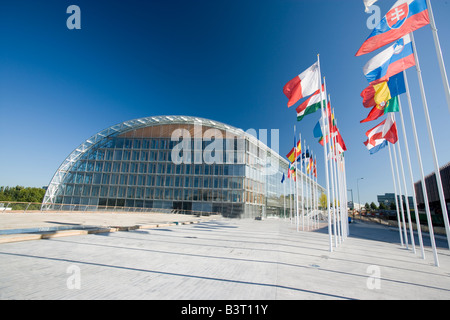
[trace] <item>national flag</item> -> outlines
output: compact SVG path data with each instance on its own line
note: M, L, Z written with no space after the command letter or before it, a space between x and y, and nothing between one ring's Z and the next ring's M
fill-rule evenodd
M307 174L310 174L312 166L312 161L310 157L308 163L306 167Z
M390 93L392 97L398 96L404 93L406 93L406 89L403 72L401 72L389 78L388 85L390 92Z
M364 66L363 71L366 78L370 83L380 80L386 80L395 75L415 65L415 60L413 48L410 35L408 34L398 40L392 45L368 61L366 65Z
M318 63L316 63L299 75L290 81L284 86L283 91L288 99L288 107L292 106L300 100L311 95L320 88L319 84L320 78Z
M297 114L297 121L301 121L306 115L311 114L322 108L322 104L325 105L325 101L326 93L324 92L321 93L318 89L313 95L306 100L296 108Z
M375 84L371 84L360 94L363 99L363 107L370 108L383 102L386 102L391 99L389 87L387 81L385 81Z
M296 170L292 163L290 163L288 173L288 177L289 179L293 178L295 182L296 180Z
M313 173L315 177L316 179L317 177L317 161L315 157L314 162Z
M369 12L369 8L375 3L379 0L364 0L365 10L365 12Z
M387 140L383 139L377 139L379 140L375 140L373 145L369 143L369 140L365 142L364 143L371 155L375 154L376 153L382 149L387 146Z
M430 22L426 0L400 0L395 3L366 40L356 54L358 56L369 53L397 40L402 37L420 28L429 24Z
M388 103L383 102L380 104L375 106L371 111L366 119L360 121L360 123L363 123L375 120L379 118L385 114L389 112L397 112L399 111L399 107L398 96L395 96L387 102Z
M339 131L340 130L337 130L336 141L336 151L340 154L348 150L343 139Z
M394 120L394 113L389 113L386 119L379 124L375 127L371 129L366 132L366 136L368 137L368 141L371 145L375 145L375 141L381 139L385 139L393 144L395 144L398 140L397 129L396 124Z
M284 172L281 180L282 185L283 184L285 180L285 175Z
M301 141L298 141L297 144L297 146L292 149L287 155L286 157L288 158L291 163L295 162L295 160L301 153Z

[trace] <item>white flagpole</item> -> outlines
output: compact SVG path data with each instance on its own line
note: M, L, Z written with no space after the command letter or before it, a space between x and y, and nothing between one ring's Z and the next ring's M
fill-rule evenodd
M444 192L443 190L439 164L436 151L432 129L431 123L428 110L428 106L424 88L417 50L413 33L411 33L411 37L416 64L416 67L419 80L420 89L428 131L428 135L434 163L436 180L440 199L442 213L444 220L447 238L449 250L450 248L450 228L448 215Z
M404 245L404 243L402 233L400 216L399 209L398 200L398 196L395 178L394 169L392 158L392 155L390 143L388 143L389 154L393 180L395 199L397 215L397 220L398 222L399 234L402 248Z
M310 167L310 170L308 175L309 181L308 185L309 191L309 196L308 200L310 216L310 220L311 230L315 229L314 228L314 220L312 204L312 199L313 195L312 188L312 181L311 170L311 166ZM312 152L309 148L309 145L308 148L310 152L309 165L311 164L311 160Z
M332 142L333 140L331 136L331 128L329 128L329 120L328 107L326 107L326 122L328 123L329 143L326 144L328 145L329 159L326 160L329 161L330 170L331 182L332 201L333 211L333 229L335 237L335 244L336 248L338 245L339 237L338 236L336 223L337 223L336 219L335 198L335 181L333 163L332 158L333 160L333 154L334 150L331 150L332 146ZM329 95L329 99L330 101L330 97Z
M296 186L296 202L297 206L296 219L296 227L297 233L299 230L299 201L298 197L299 193L298 188L298 178L297 176L295 182ZM296 174L298 174L297 165L297 159L295 159L295 166ZM297 145L295 145L294 150L294 154L296 151L296 149Z
M319 83L320 87L319 87L321 94L321 102L322 106L321 110L322 114L322 127L324 131L323 133L324 143L324 160L325 164L326 186L327 204L328 222L329 244L329 252L333 252L332 242L331 225L330 207L329 202L330 195L329 190L329 176L327 158L326 138L327 134L325 123L324 108L326 108L327 101L326 100L326 95L322 90L322 84L320 64L320 58L319 53L317 56L319 72ZM325 99L325 107L323 104ZM324 82L325 85L325 79Z
M400 118L405 144L406 155L409 169L410 181L412 189L413 202L414 206L416 225L420 247L421 249L422 258L425 259L425 255L423 243L423 238L422 236L420 220L418 210L417 199L414 190L414 180L412 170L412 166L410 157L410 153L408 143L405 124L404 123L404 119L401 100L399 96L398 100L399 102L399 112ZM405 187L406 189L406 184Z
M398 139L397 144L398 157L400 162L400 166L401 170L403 183L405 199L407 213L407 217L408 221L411 240L411 244L414 254L416 254L416 252L414 234L411 221L411 214L410 210L408 193L406 180L404 170L403 160L402 158L400 144L400 139ZM394 114L394 121L396 122L395 112Z
M287 177L286 176L283 180L283 184L284 190L283 189L284 195L283 193L284 203L284 220L286 220L286 184L285 182Z
M397 182L399 198L400 206L401 211L400 209L402 219L404 236L405 243L406 249L409 249L409 244L407 232L406 227L406 223L404 211L403 206L403 196L402 187L400 181L399 167L398 164L397 153L394 145L392 147L394 158L394 162L396 170Z
M337 228L338 226L339 243L341 243L343 239L343 232L342 219L340 207L340 202L339 205L340 199L340 189L339 170L337 166L337 145L336 140L337 136L335 134L333 137L333 157L332 161L336 184L336 190L335 188L336 196L336 205L335 203L338 222ZM334 107L333 109L333 114L334 112ZM333 120L336 122L336 119ZM335 125L336 125L337 128L337 122Z
M425 177L423 169L422 159L420 147L416 127L415 120L409 88L406 72L403 72L405 82L406 94L407 94L410 116L414 137L415 145L421 177L421 182L422 190L426 212L428 228L429 230L430 239L433 251L435 266L439 266L439 262L436 247L434 233L429 204L426 184L425 183Z
M300 161L301 167L300 171L301 177L301 184L302 192L301 196L302 202L302 231L306 230L305 229L305 220L304 222L305 217L305 213L304 194L304 184L303 177L304 179L303 168L303 158L301 153L300 156ZM303 150L303 145L302 148Z
M428 10L429 15L430 19L430 24L432 31L433 36L439 65L442 79L446 98L449 111L450 111L450 88L446 70L445 66L442 52L441 48L437 29L432 8L430 0L427 0Z

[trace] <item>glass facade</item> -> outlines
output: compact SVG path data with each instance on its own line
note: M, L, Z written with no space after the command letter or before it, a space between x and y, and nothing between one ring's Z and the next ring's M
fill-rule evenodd
M193 212L197 211L219 213L226 217L250 217L274 215L280 216L291 210L292 202L291 190L287 176L284 184L281 183L283 173L287 173L288 163L260 141L238 129L210 120L188 117L167 116L138 119L123 123L104 130L93 136L71 153L54 175L43 201L43 209L81 210L85 211L108 210L135 210L146 211L162 209L174 211ZM271 173L267 174L267 163L276 164Z

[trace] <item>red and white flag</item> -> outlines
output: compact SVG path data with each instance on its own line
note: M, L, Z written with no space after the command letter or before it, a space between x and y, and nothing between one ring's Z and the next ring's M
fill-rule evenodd
M319 83L320 77L318 63L315 63L310 67L302 73L290 81L284 86L283 91L286 96L289 100L288 103L288 107L291 107L301 99L305 97L309 96L316 92L320 88Z
M367 131L366 135L368 139L367 143L373 146L376 146L376 140L384 139L393 144L397 143L398 137L397 129L394 117L394 113L388 113L387 118L377 126Z

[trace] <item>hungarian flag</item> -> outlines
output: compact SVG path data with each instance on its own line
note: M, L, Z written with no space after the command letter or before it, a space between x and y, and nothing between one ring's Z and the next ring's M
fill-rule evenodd
M367 63L363 68L364 74L369 83L380 80L386 80L395 75L415 65L415 60L413 48L410 35L408 34L395 42L394 44L371 59Z
M420 28L429 24L430 22L426 0L400 0L395 3L366 40L356 54L356 56L360 56L369 53L397 40L406 35Z
M317 90L313 95L306 100L296 108L297 114L297 121L301 121L305 116L313 113L322 108L322 104L325 105L326 101L325 102L326 93L324 92L321 93L320 90Z
M292 106L300 100L311 95L315 92L320 88L319 84L320 78L318 63L316 63L299 75L290 81L284 86L283 91L288 99L288 107Z

